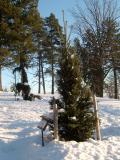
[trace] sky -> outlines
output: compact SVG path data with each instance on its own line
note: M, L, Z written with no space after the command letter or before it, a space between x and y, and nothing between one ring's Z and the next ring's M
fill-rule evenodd
M65 21L66 19L68 23L68 28L72 25L74 20L73 19L72 15L71 15L70 11L76 4L76 0L40 0L38 9L39 9L41 17L46 17L50 15L50 13L54 13L56 17L59 21L62 26L63 26L63 23L62 10L64 10L65 17ZM3 70L2 75L2 79L3 89L8 88L10 88L11 84L14 83L14 77L11 70L7 71L9 70ZM33 82L34 81L36 80L32 77L31 76L31 72L34 72L32 71L27 71L29 72L28 75L29 82L33 89L32 88L32 92L34 90L38 91L37 90ZM48 86L50 86L49 83L48 81Z
M64 10L65 14L65 19L70 23L68 24L72 24L73 20L72 16L70 12L71 9L75 6L76 2L76 0L40 0L39 5L39 7L40 13L42 17L45 17L49 16L51 12L56 14L54 15L59 19L61 26L62 24L62 10Z

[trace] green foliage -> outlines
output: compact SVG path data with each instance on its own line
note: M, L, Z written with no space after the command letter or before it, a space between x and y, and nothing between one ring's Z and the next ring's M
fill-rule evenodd
M54 97L49 101L50 107L50 109L53 109L54 107L53 108L54 104L57 104L58 108L59 109L63 108L63 104L61 100L60 102L60 99L55 99Z
M48 61L48 64L54 64L58 62L59 52L59 51L61 40L62 29L58 21L53 13L51 13L50 16L45 18L44 23L44 29L46 36L46 40L47 41L43 42L43 46L44 44L46 48L46 57Z
M46 35L46 39L43 45L45 46L45 55L47 62L50 66L47 73L49 73L52 77L52 89L51 93L54 94L54 90L55 76L55 68L58 67L58 60L60 56L60 51L61 41L62 33L62 29L58 21L53 13L51 13L50 16L45 18L44 23L44 28Z
M23 72L26 67L27 69L30 65L32 58L33 55L38 49L36 45L36 32L37 34L39 29L40 30L42 26L42 21L39 14L38 9L38 0L0 0L0 67L2 68L8 66L16 67L17 66L21 68L22 68L22 82L27 82L27 74Z
M60 80L58 82L58 89L59 93L63 96L63 101L64 101L66 105L66 109L70 107L70 111L68 112L71 112L70 116L74 115L74 109L76 108L76 104L74 103L79 99L80 89L81 87L80 82L81 84L80 70L78 66L79 66L79 62L74 52L75 51L71 49L71 51L68 55L66 48L64 51L63 49L64 54L60 64L60 71L59 69L58 73L60 77Z
M34 42L34 36L33 36L37 30L41 28L41 19L37 10L38 0L26 0L22 1L18 0L17 1L9 0L11 1L5 0L1 0L0 3L0 27L1 25L0 34L0 38L1 36L0 43L0 61L1 59L1 63L5 56L8 56L12 58L7 60L11 61L9 60L11 60L16 63L20 63L20 54L22 54L22 57L26 57L24 58L29 61L30 59L30 55L32 55L36 50L37 49ZM9 61L5 62L7 63Z
M58 80L58 90L61 96L62 105L64 109L64 112L60 113L59 118L59 131L60 137L65 139L66 140L84 141L92 137L95 125L95 117L93 111L91 107L92 107L90 96L91 96L90 90L83 84L80 71L80 66L79 61L74 49L72 48L69 49L63 48L62 53L62 58L60 62L60 69L58 72L59 79Z

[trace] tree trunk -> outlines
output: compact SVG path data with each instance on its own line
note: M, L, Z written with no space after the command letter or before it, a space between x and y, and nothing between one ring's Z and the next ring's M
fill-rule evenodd
M38 76L38 93L41 93L41 59L40 61L41 57L39 52L39 57L38 55L39 61L38 59L39 63Z
M53 56L52 58L52 65L51 63L52 67L52 89L51 94L54 94L54 67L53 60Z
M0 91L3 91L2 86L2 67L0 65Z
M104 74L102 70L101 71L97 71L97 73L95 75L93 83L95 84L93 84L94 88L94 91L97 97L103 97L103 92L104 78Z
M43 65L42 56L41 58L41 65L42 77L43 87L43 91L45 95L46 93L45 84L44 73L43 69Z
M96 84L96 90L95 93L96 91L96 96L101 97L103 97L103 80L100 80L102 81L98 81L100 82Z
M21 77L21 83L28 83L28 79L27 74L25 70L27 60L26 62L25 59L24 59L22 54L20 52L20 63Z
M114 78L114 98L117 99L118 97L118 92L117 79L117 71L115 67L113 68Z

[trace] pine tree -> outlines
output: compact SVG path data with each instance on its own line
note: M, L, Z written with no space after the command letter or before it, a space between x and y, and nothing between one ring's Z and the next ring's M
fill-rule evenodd
M47 35L46 44L47 49L48 47L46 58L47 56L48 63L50 66L48 70L48 72L52 77L52 88L51 93L54 94L55 78L55 68L58 64L58 60L60 56L60 54L59 50L61 41L62 29L58 21L53 13L51 13L50 16L45 18L45 27Z
M31 56L36 50L36 46L34 40L34 32L35 34L37 28L41 26L41 23L39 14L37 9L38 1L39 0L16 0L18 1L12 0L1 0L0 3L0 51L0 69L9 64L15 64L20 66L24 66L23 65L19 63L22 63L21 58L22 58L25 64L26 61L26 66L28 66L28 62L30 62Z
M60 102L61 101L62 101L64 112L59 115L59 131L60 137L65 139L66 140L84 141L92 137L95 124L95 119L93 111L91 108L93 106L91 105L90 92L88 88L84 85L83 84L80 71L80 66L79 61L74 49L72 48L68 49L65 47L63 47L62 52L62 58L60 62L60 69L58 72L58 90L61 96Z
M2 75L1 75L3 67L8 66L10 63L10 58L8 58L10 55L10 50L9 52L10 45L13 41L13 40L10 35L11 35L11 33L13 29L14 22L13 17L15 17L15 13L17 13L16 7L9 2L11 1L5 0L1 0L0 3L0 90L2 90L2 83L1 78L2 80Z
M38 67L35 77L39 78L38 79L38 93L41 93L41 87L42 85L44 94L46 93L45 80L45 69L44 65L45 66L44 64L46 64L46 58L45 54L46 50L46 46L47 36L45 31L44 30L44 19L41 19L42 25L42 27L40 26L39 25L37 31L36 29L35 37L38 51L37 49L37 52L36 57L37 61L33 62L33 66L37 66Z

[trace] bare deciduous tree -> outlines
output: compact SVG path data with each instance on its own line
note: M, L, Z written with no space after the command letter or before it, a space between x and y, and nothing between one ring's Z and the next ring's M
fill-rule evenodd
M82 52L80 53L82 57L85 56L85 57L88 61L87 71L90 79L92 84L92 89L96 92L97 96L103 96L103 83L105 78L113 66L111 60L115 52L118 51L118 47L114 46L118 46L118 42L116 45L117 19L119 18L118 13L119 7L118 9L117 0L84 0L82 2L84 1L84 8L83 5L81 5L77 4L75 9L73 9L72 13L76 21L75 25L75 29L80 37L80 40L82 40L81 44L81 48L85 49L83 53ZM85 65L86 66L83 62L81 63ZM82 6L84 9L83 11Z

